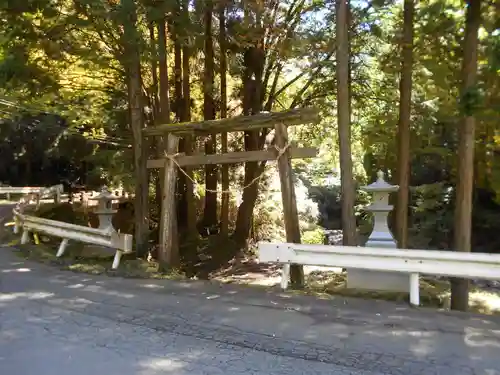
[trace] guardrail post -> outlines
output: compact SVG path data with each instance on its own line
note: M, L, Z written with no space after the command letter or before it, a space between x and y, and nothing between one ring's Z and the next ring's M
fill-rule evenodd
M27 244L29 241L29 231L25 229L23 229L23 231L21 239L21 244Z
M61 200L61 192L58 190L57 190L54 197L54 202L55 204L59 204Z
M58 250L57 254L56 255L57 257L61 257L64 253L65 251L69 240L67 239L63 239L60 244Z
M417 273L411 273L410 276L410 304L413 306L418 306L420 305L419 284L419 274Z
M112 266L112 269L117 269L119 265L123 252L119 250L117 250L115 254Z
M20 225L19 221L16 215L14 217L14 221L13 232L14 234L18 234L19 233L19 229Z
M290 278L290 265L289 263L285 263L282 267L281 283L281 287L284 291L285 290L289 287L288 286Z
M112 266L112 269L117 269L120 263L123 253L127 254L132 252L132 248L133 236L128 234L124 234L115 231L115 232L111 233L111 247L116 249L116 251Z

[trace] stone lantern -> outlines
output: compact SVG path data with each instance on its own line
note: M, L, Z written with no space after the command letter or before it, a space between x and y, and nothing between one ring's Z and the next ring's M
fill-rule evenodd
M361 187L362 190L373 194L373 202L364 209L373 214L374 222L374 227L365 245L366 247L389 248L397 248L397 244L388 226L388 215L393 210L393 206L389 204L389 194L399 190L399 186L388 184L384 179L384 173L380 170L377 174L377 181L367 186ZM348 272L348 279L347 284L348 288L368 289L373 290L407 292L409 291L409 275L404 273L375 271L356 269L350 269Z
M115 230L112 224L112 217L117 211L112 209L112 201L118 198L110 192L106 186L101 189L101 193L94 197L89 198L89 200L94 200L98 202L98 206L95 212L98 217L99 221L99 225L98 229L102 229L107 230L111 232Z
M384 173L380 170L377 174L377 181L367 186L361 187L362 190L373 194L373 202L364 209L373 214L374 222L374 227L365 245L367 247L379 247L396 248L397 246L396 242L393 237L388 225L388 215L393 210L393 206L389 204L389 197L390 193L399 191L399 186L388 184L384 179Z

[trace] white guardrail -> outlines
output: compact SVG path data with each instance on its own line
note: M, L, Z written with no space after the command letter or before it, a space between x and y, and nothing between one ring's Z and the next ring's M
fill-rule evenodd
M11 194L22 194L26 195L22 198L22 202L17 202L23 204L30 203L25 199L35 200L38 205L41 199L45 197L53 196L56 203L60 201L60 198L63 191L63 185L56 185L49 188L43 187L23 187L1 186L0 184L0 195L5 195L9 201Z
M29 242L29 233L42 233L46 235L62 238L60 245L57 252L57 257L63 256L69 241L72 240L107 247L115 250L115 254L112 267L114 269L118 268L121 258L124 253L131 253L132 249L133 235L119 233L111 229L99 229L52 220L26 215L23 212L25 206L35 198L39 204L40 200L51 196L59 197L63 191L63 185L57 185L49 188L26 188L0 187L0 194L8 192L14 194L23 193L27 192L32 194L22 197L21 199L13 210L14 220L15 224L14 229L14 233L19 233L19 227L23 229L21 240L21 244L25 244Z
M447 251L398 249L363 247L336 246L283 243L259 243L259 262L265 262L283 264L283 269L281 283L283 289L287 289L290 273L290 264L349 268L398 272L410 274L410 304L417 306L420 304L419 273L426 274L465 278L471 279L475 278L491 280L500 280L500 254L470 253Z

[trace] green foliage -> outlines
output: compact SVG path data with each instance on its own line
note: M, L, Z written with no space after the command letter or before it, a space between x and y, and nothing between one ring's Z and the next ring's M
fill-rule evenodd
M323 244L324 242L324 233L322 229L321 228L317 228L317 229L309 231L304 232L302 235L302 243L307 244Z
M465 91L461 97L460 104L460 114L464 116L474 116L477 112L481 105L484 97L484 95L478 87L474 86L475 87L470 87Z
M39 209L36 212L36 216L47 219L61 221L73 224L87 226L89 221L88 215L81 210L77 209L69 203L64 203L62 204L47 204L41 205Z
M451 244L452 238L453 216L453 209L454 203L453 188L442 183L436 183L434 184L422 185L412 191L411 224L411 233L413 236L412 246L416 248L428 248L447 249Z

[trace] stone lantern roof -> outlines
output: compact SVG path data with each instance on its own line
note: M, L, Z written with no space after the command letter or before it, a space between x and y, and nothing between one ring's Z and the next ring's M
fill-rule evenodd
M396 185L392 185L386 182L384 178L384 172L380 170L377 173L377 180L371 184L366 186L361 187L362 190L369 192L385 192L389 193L398 191L400 186Z

